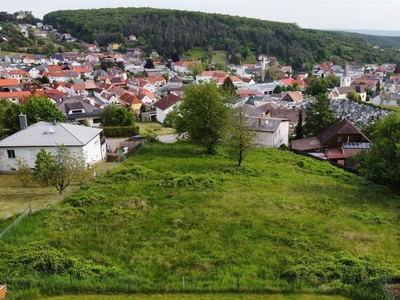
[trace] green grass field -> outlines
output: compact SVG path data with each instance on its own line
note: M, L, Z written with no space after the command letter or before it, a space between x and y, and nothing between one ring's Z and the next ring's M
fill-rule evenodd
M118 167L97 178L70 195L61 203L37 212L22 222L0 242L0 282L7 281L11 297L19 299L67 294L85 294L174 293L182 291L184 282L185 291L196 293L232 293L236 292L286 295L294 290L296 294L318 295L308 299L321 299L322 295L340 295L355 299L385 299L386 294L380 279L399 275L399 196L380 186L374 185L361 178L330 165L281 150L259 148L249 155L240 169L222 153L214 156L205 155L202 150L186 142L172 144L154 144L145 147ZM0 230L8 224L0 219Z
M268 295L246 294L185 294L167 295L130 295L132 296L124 295L90 295L68 296L45 298L49 300L101 300L105 299L110 300L158 300L345 300L349 298L339 297L341 296L303 295Z
M79 183L74 182L64 191L63 195L59 195L57 191L54 187L41 187L33 182L28 184L27 188L23 188L17 176L9 173L2 173L0 176L0 220L8 218L16 214L21 214L29 205L36 210L40 210L45 208L50 207L63 200L64 196L71 194L79 188ZM108 163L102 162L96 165L96 173L100 175L106 172L106 171L121 164L119 163Z
M155 133L157 135L166 135L174 133L172 128L165 127L160 124L161 123L155 122L148 122L144 123L140 122L137 122L136 125L137 126L139 127L139 131L141 135L146 134L146 132L151 131Z

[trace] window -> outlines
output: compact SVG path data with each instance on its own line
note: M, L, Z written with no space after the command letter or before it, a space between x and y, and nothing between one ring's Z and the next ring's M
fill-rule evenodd
M342 137L338 136L337 138L337 142L340 143L342 142Z
M15 151L13 150L7 150L7 155L9 159L13 159L17 156L15 156Z

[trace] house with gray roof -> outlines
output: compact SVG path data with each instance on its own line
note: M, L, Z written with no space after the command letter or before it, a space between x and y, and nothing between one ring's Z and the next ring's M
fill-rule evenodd
M26 118L27 117L20 115L21 130L14 134L0 141L0 171L6 171L15 167L15 158L22 158L26 160L30 168L34 168L37 153L42 149L51 152L55 150L57 146L63 145L69 148L73 154L81 151L84 153L87 164L93 164L105 159L106 153L106 145L104 137L101 137L102 129L88 127L63 123L59 123L55 121L51 122L39 122L27 127Z
M263 113L262 115L254 117L250 116L248 118L248 123L250 130L257 132L257 136L255 140L256 144L260 146L272 148L278 148L283 144L287 146L289 142L289 120L283 119L265 117Z

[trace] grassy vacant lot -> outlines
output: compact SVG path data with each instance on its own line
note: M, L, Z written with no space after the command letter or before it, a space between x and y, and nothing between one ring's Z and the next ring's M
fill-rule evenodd
M145 133L149 131L153 132L158 135L166 135L174 133L172 128L165 127L160 124L161 123L155 122L148 122L144 123L140 122L137 122L136 125L137 126L139 127L139 131L141 135L147 134Z
M355 299L384 299L387 295L380 279L399 275L399 196L382 187L371 184L358 177L328 164L275 149L257 149L245 160L243 168L238 168L221 153L214 156L205 155L201 150L186 142L172 144L154 144L144 148L117 168L89 183L70 195L61 203L38 212L26 219L0 242L0 282L7 281L11 297L25 299L34 295L86 294L173 293L182 291L184 282L185 291L197 293L233 293L238 291L247 293L280 294L301 293L319 295L340 295ZM0 220L0 229L7 225Z
M49 298L46 299L50 300L122 300L194 300L344 300L349 299L342 297L338 296L306 295L268 295L246 294L178 294L174 295L170 294L168 295L117 295L113 296L107 295L108 296L97 295L85 296L87 295L73 296L64 296Z
M61 201L65 196L70 194L79 188L79 183L74 182L64 191L63 195L60 196L54 187L42 187L34 183L30 183L26 188L22 187L18 177L9 173L1 173L0 176L0 220L11 217L13 215L23 212L29 205L38 210L51 206ZM109 163L101 162L96 167L96 172L100 175L110 169L120 165L120 163Z

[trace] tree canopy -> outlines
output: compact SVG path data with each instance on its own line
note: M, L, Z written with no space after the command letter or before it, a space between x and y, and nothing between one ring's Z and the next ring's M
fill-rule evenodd
M100 115L101 121L102 126L133 126L135 123L135 116L125 108L120 106L113 105L111 104L112 105L108 105L101 111Z
M228 115L227 128L227 132L225 138L225 144L227 148L229 157L234 160L236 160L239 167L243 164L242 163L246 156L251 150L255 146L255 142L257 142L258 133L250 128L248 120L248 116L246 115L244 107L240 107L230 111Z
M322 131L330 124L335 120L335 115L334 111L333 111L330 106L331 101L326 94L320 94L315 97L315 101L308 103L306 110L306 115L304 127L304 134L307 136L312 136Z
M85 171L86 167L85 158L83 152L73 152L68 148L62 145L57 147L54 152L48 152L42 148L38 154L35 163L34 179L39 183L43 185L51 185L55 187L60 195L68 187L70 183L78 173Z
M219 89L215 83L213 82L199 85L189 85L185 90L181 103L178 108L177 119L174 123L176 131L181 134L185 134L198 145L206 148L207 153L211 154L215 153L217 145L221 142L225 132L225 127L227 119L228 108L224 104Z
M400 117L396 114L392 114L382 119L377 121L372 125L368 129L371 140L371 144L369 153L361 152L356 155L356 160L358 164L358 169L361 175L365 176L368 179L379 184L387 185L393 188L399 189L400 185Z
M400 61L397 51L400 46L394 39L381 39L372 36L299 28L296 24L259 20L232 16L175 10L144 8L133 8L128 8L67 10L57 11L46 14L43 19L44 24L51 24L58 27L61 32L69 32L75 36L89 43L98 42L100 46L105 46L123 36L127 37L131 34L135 34L138 38L137 44L147 53L151 53L154 49L165 58L171 58L176 53L181 55L195 47L200 48L206 52L210 49L217 50L226 50L231 62L236 63L250 56L248 50L258 53L265 53L289 64L295 69L301 68L305 62L323 62L332 56L351 61L380 63L384 61ZM380 43L385 45L385 53L372 47Z
M63 114L51 100L45 97L39 96L40 97L30 96L24 104L20 105L12 103L7 100L0 100L2 101L0 105L4 108L0 108L0 128L2 127L8 134L12 134L20 130L19 117L18 117L21 113L26 115L27 119L28 125L31 125L41 121L50 122L55 119L59 122L64 122L65 118Z

